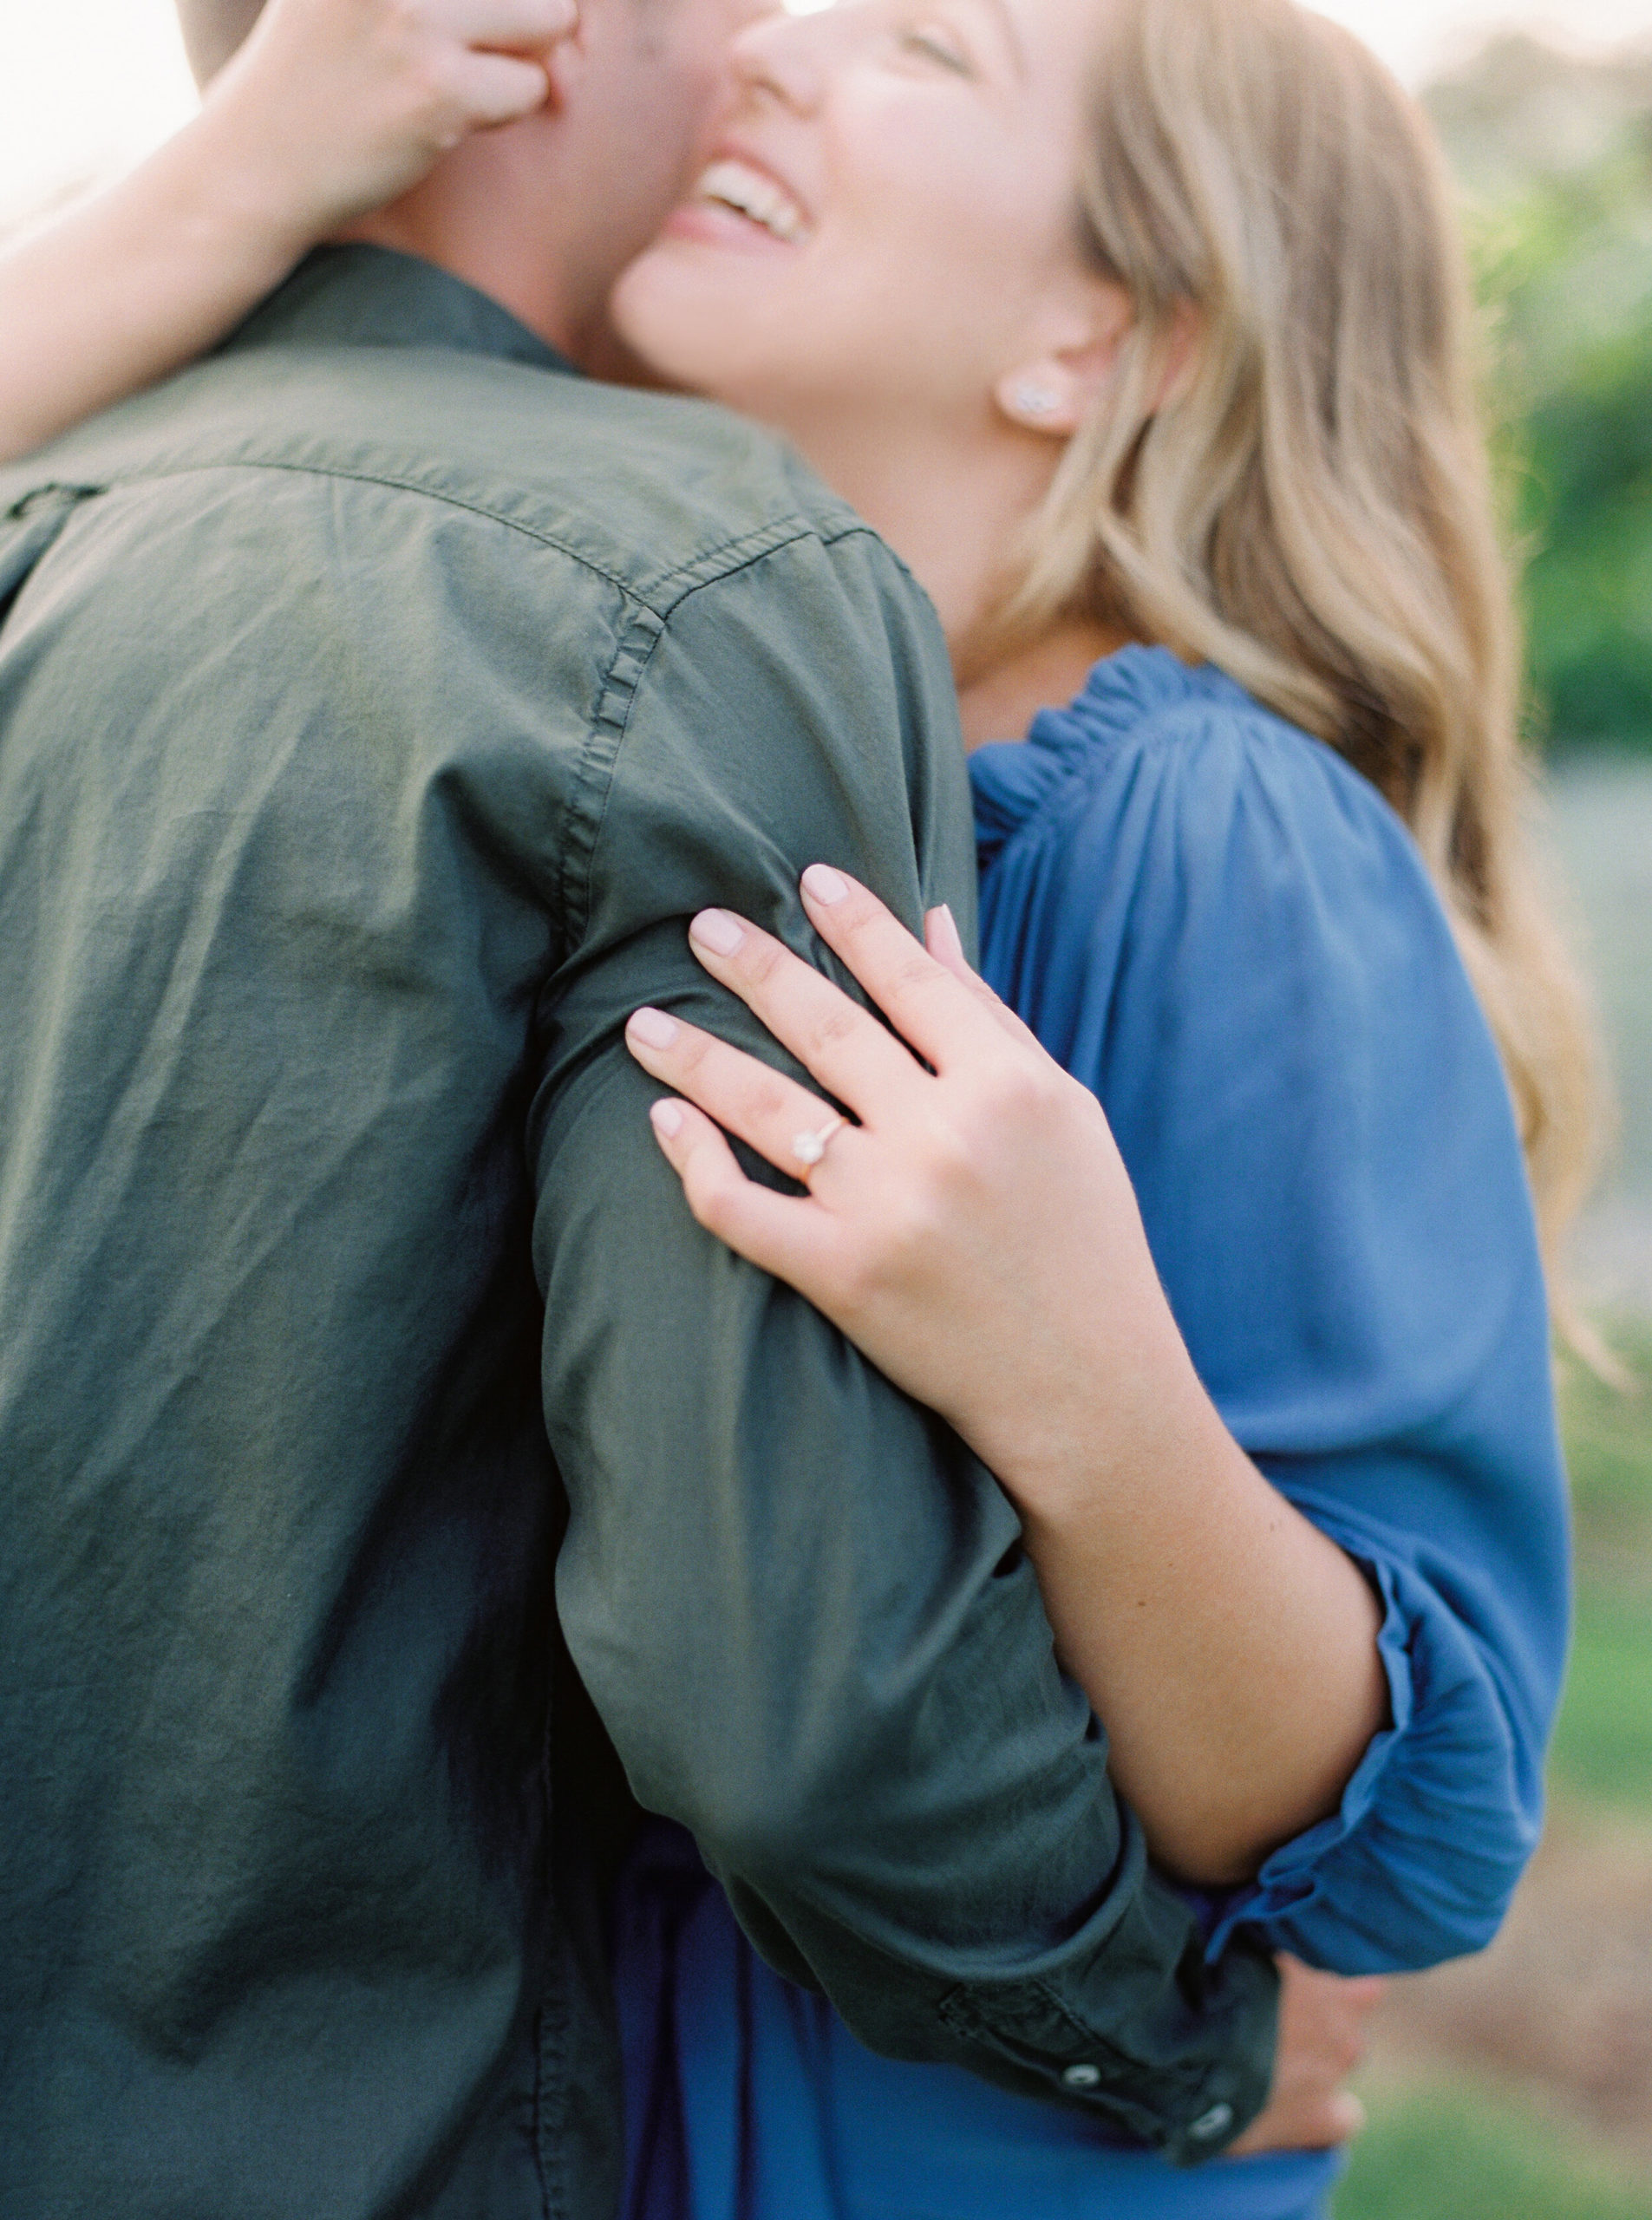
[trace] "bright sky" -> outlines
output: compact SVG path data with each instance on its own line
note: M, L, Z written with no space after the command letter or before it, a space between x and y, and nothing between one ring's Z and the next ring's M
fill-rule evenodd
M88 177L107 175L141 152L189 112L192 95L167 0L0 0L0 224L41 205L47 198ZM1538 24L1567 44L1599 45L1636 35L1652 36L1652 0L1318 0L1322 9L1366 36L1401 73L1414 81L1486 29L1513 19Z

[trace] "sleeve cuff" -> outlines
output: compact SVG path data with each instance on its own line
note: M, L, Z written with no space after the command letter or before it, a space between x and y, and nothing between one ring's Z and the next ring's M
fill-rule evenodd
M960 1985L938 2001L939 2017L969 2046L970 2068L1017 2093L1088 2114L1114 2133L1157 2151L1174 2166L1193 2167L1220 2155L1262 2111L1270 2093L1276 2057L1277 1980L1268 1958L1246 1950L1231 1956L1223 1970L1224 1988L1205 1999L1197 2044L1181 2059L1160 2058L1149 2066L1079 2017L1048 1984L1033 1981L988 1991Z

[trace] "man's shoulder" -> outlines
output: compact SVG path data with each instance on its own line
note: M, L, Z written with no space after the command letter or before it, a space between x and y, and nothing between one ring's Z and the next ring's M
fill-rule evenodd
M202 364L0 473L0 515L51 484L92 489L232 471L308 475L334 500L341 486L421 504L447 504L564 553L664 612L682 592L796 539L875 541L868 528L780 441L712 404L625 389L514 362L442 349L280 346L229 355Z

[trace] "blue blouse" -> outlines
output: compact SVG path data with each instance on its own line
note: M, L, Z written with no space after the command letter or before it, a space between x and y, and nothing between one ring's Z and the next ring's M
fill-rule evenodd
M1492 1936L1539 1831L1543 1750L1558 1692L1567 1634L1567 1536L1542 1274L1512 1108L1497 1053L1413 840L1388 804L1331 750L1272 715L1214 669L1189 670L1166 650L1129 648L1100 663L1077 700L971 759L982 876L982 969L1062 1064L1096 1091L1131 1173L1160 1276L1198 1368L1234 1435L1280 1489L1364 1567L1381 1596L1392 1724L1372 1741L1335 1815L1272 1854L1255 1883L1215 1908L1212 1952L1240 1921L1310 1962L1346 1973L1414 1969L1479 1948ZM1224 2162L1190 2174L1111 2143L1090 2122L979 2085L954 2069L886 2062L863 2050L822 2001L791 1988L756 1960L683 1838L651 1827L621 1884L616 1947L630 2107L631 2220L1293 2220L1319 2211L1336 2161L1316 2155Z

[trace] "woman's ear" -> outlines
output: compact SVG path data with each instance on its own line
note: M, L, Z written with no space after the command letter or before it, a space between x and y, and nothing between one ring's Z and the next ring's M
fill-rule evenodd
M1120 347L1134 323L1133 305L1123 288L1102 280L1087 283L1083 302L1070 304L1050 333L1044 352L1022 362L1000 377L994 388L994 400L1001 414L1018 428L1064 440L1071 437L1092 411L1111 376Z

